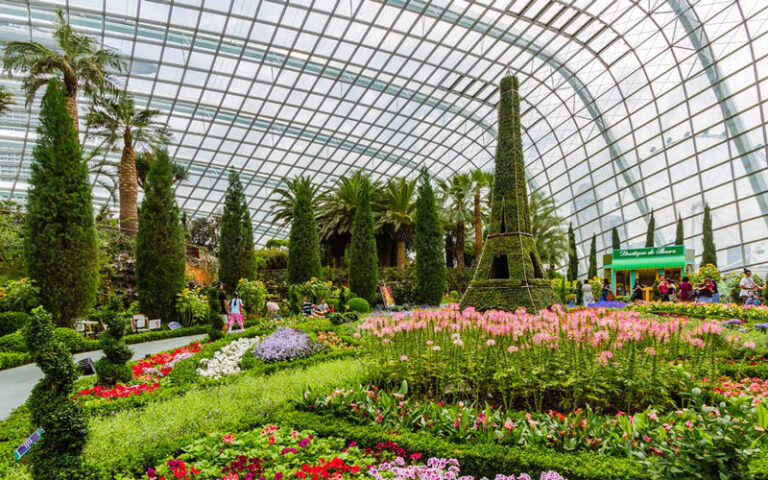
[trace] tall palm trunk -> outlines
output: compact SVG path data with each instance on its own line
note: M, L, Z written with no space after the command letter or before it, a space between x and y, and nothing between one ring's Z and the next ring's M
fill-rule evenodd
M406 239L397 239L397 268L404 269L406 260Z
M133 147L131 131L127 128L124 133L124 143L119 170L120 231L128 236L136 236L138 229L138 208L137 204L138 186L135 157L135 152Z
M475 257L479 262L482 252L482 228L481 205L480 192L476 191L474 198L474 217L475 239Z
M70 96L66 96L65 99L67 110L69 114L72 118L74 126L76 132L79 133L79 123L77 103L76 97Z
M464 221L458 221L457 224L456 252L457 265L457 269L465 269L464 252L464 234L465 236L464 227Z

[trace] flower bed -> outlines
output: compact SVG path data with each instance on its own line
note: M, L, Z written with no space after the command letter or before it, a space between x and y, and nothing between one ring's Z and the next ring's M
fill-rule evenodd
M167 460L157 467L148 467L145 478L152 480L163 480L172 478L238 480L340 479L388 479L455 480L460 477L460 466L458 460L446 458L429 458L423 464L419 452L407 453L395 443L380 444L372 448L362 448L354 442L332 437L320 438L315 436L312 431L302 431L270 425L258 430L235 434L213 433L184 448L179 456ZM528 480L530 476L524 474L517 476L498 475L497 480ZM564 480L554 472L544 472L539 478L549 480ZM473 480L472 476L462 476L463 480Z
M324 348L323 345L312 341L308 334L302 331L290 328L280 328L271 335L267 337L260 343L254 347L253 354L266 363L271 363L283 361L291 361L310 356Z
M639 302L625 306L626 310L658 314L668 314L681 315L689 317L724 319L730 319L737 318L749 322L768 322L768 306L763 305L757 306L749 306L733 304L715 303L660 302Z
M371 316L361 323L358 334L364 346L370 373L374 381L393 386L406 379L416 392L452 399L492 399L508 408L542 411L550 409L571 410L589 405L598 410L627 411L644 410L649 404L666 408L673 407L681 372L670 365L670 361L683 361L692 373L714 368L717 355L742 357L755 346L738 334L726 332L718 322L690 322L684 318L647 318L634 311L590 309L565 312L559 307L537 313L489 311L482 314L471 309L461 311L455 308L413 311L410 315Z
M216 352L212 358L205 358L200 361L200 367L195 371L202 377L217 380L225 376L235 374L241 372L240 361L243 355L255 345L259 343L259 337L253 338L239 338L229 343Z

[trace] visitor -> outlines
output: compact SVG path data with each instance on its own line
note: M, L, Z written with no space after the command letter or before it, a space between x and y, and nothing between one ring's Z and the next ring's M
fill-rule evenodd
M711 276L707 275L704 281L699 286L697 290L698 301L704 303L712 303L712 297L716 288Z
M232 328L235 320L237 321L240 327L240 331L244 331L244 318L242 313L242 309L244 306L243 300L239 298L239 294L236 292L234 292L232 297L229 302L228 328L230 333L233 332Z
M611 286L609 278L605 278L602 287L600 301L605 301L609 299L609 296L612 296Z
M584 279L584 284L582 289L583 293L583 306L589 306L589 304L594 303L594 299L592 295L592 288L590 283L588 279Z
M679 291L679 295L680 301L687 302L693 300L693 287L689 280L688 276L684 276L681 281Z
M642 301L643 299L643 287L638 281L634 286L631 298L632 301Z
M760 290L765 290L766 288L765 282L762 287L755 284L755 288L751 291L749 296L745 302L745 305L757 306L762 304Z
M670 280L669 283L668 287L668 291L669 301L674 302L676 299L676 292L678 291L678 287L675 281L676 280Z
M267 317L271 319L278 317L280 307L278 302L271 298L266 304L267 313Z
M712 303L718 303L720 302L720 298L718 282L717 281L713 281L714 288L712 298Z
M324 316L329 312L329 308L325 298L323 297L320 304L314 306L313 309L315 315L318 316Z
M224 289L224 285L222 282L218 282L217 286L218 292L219 314L222 320L222 330L226 333L228 323L229 303L227 300L227 295Z
M669 301L669 283L663 275L659 279L658 288L660 296L660 301Z
M744 277L741 279L739 284L740 290L739 299L740 297L740 303L747 304L747 300L751 299L751 294L755 289L756 285L754 281L751 277L751 271L745 268L744 273Z
M313 312L313 307L312 303L308 300L307 295L303 295L303 299L301 309L303 315L308 317L312 316Z

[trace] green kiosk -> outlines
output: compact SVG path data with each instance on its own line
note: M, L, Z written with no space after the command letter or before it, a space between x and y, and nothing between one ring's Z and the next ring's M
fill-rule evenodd
M669 279L679 283L682 277L693 275L695 266L693 249L687 249L683 246L660 247L621 249L613 250L610 255L604 255L604 278L610 278L613 291L616 296L629 296L636 283L649 287L662 275Z

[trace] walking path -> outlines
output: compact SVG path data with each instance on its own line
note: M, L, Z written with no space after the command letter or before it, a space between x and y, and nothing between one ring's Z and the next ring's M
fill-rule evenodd
M0 371L0 420L7 418L11 411L25 402L35 384L42 378L42 373L35 363ZM183 346L193 341L202 339L206 336L201 334L130 345L128 346L135 352L131 360L137 360L149 354L153 354ZM94 362L103 356L102 350L74 354L75 362L89 356Z

